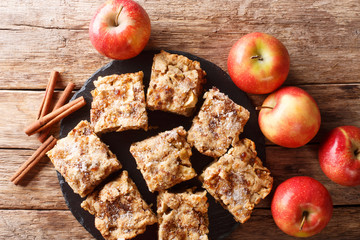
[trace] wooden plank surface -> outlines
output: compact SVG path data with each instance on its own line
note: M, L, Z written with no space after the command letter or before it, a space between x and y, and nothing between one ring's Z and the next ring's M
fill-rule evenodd
M0 239L19 239L36 240L47 239L52 240L85 239L89 240L94 238L80 225L73 216L69 210L46 210L42 211L24 210L0 210Z
M37 168L31 171L24 179L19 186L15 186L8 180L18 168L33 152L32 150L10 149L0 149L0 209L29 209L33 208L40 209L68 209L62 196L56 173L52 166L51 162L45 157L40 163ZM290 149L274 146L267 147L266 150L267 159L264 165L269 168L274 179L274 189L283 181L294 176L304 175L313 177L325 185L331 194L334 205L338 206L345 205L360 205L360 186L351 188L337 185L329 180L323 173L318 163L317 152L319 145L315 144L296 149ZM270 208L271 201L273 192L256 207L258 208Z
M270 210L260 210L256 209L253 213L251 219L245 224L239 227L230 235L229 239L244 239L249 240L256 239L271 240L276 239L287 240L296 239L285 234L278 228L273 220ZM356 218L359 216L360 212L358 208L351 208L339 207L334 209L332 218L326 228L320 233L308 239L316 240L333 239L355 240L359 238L359 233L358 229L359 225L357 221L348 221L349 218Z
M245 34L256 31L269 33L280 39L288 48L291 59L290 74L284 85L296 85L308 91L318 103L322 118L321 128L317 136L306 146L296 149L288 149L276 146L268 141L266 149L267 158L265 164L271 171L274 178L274 189L283 181L293 176L304 175L314 177L327 187L332 196L335 208L333 218L323 232L312 239L360 239L360 225L357 220L360 215L360 187L342 187L330 181L322 172L318 164L317 153L319 143L330 129L342 125L354 125L360 127L360 71L357 60L360 56L360 4L358 0L315 0L293 1L279 0L275 1L259 0L176 0L172 1L158 0L138 0L150 16L152 23L151 37L146 49L166 49L186 51L213 62L226 71L227 54L235 41ZM36 116L51 70L59 70L62 79L55 85L58 91L64 88L69 81L75 82L77 90L99 68L110 61L96 52L89 41L88 26L93 13L105 0L88 1L84 0L1 0L0 5L0 69L0 164L0 239L93 239L72 216L65 203L60 190L56 174L49 160L45 157L18 187L9 182L9 178L34 151L40 145L35 136L27 137L23 130ZM273 192L258 205L249 221L238 228L229 236L228 240L251 239L290 239L275 226L269 210ZM255 107L260 105L267 95L249 95ZM59 133L57 127L53 134Z
M23 130L26 126L32 122L35 118L44 93L43 91L5 90L0 90L0 112L6 112L9 114L0 115L0 144L0 148L9 148L13 147L20 148L30 148L34 149L38 147L39 143L35 135L27 138ZM329 130L335 127L343 125L355 125L359 122L360 116L360 101L358 101L360 94L360 83L356 84L333 84L324 86L320 84L318 85L305 85L299 86L311 94L317 102L319 106L322 118L321 128L317 136L312 142L319 142ZM252 101L255 106L260 106L265 98L265 95L250 95ZM58 98L59 93L55 93L54 99ZM13 121L13 116L17 117L18 121ZM18 141L25 137L27 141Z
M360 81L359 71L346 71L355 68L350 65L358 56L360 30L359 15L360 7L357 0L345 0L340 2L328 0L314 1L256 1L252 0L240 1L192 1L159 1L139 1L147 11L152 21L152 35L147 48L183 50L205 58L226 69L227 54L234 42L244 34L255 31L263 31L278 37L288 48L291 58L291 70L287 84L295 85L307 83L351 83ZM92 47L88 37L88 25L93 13L103 0L91 1L70 0L28 1L7 0L0 3L0 14L5 21L0 24L2 52L0 59L0 83L3 88L11 89L28 88L45 88L49 70L56 69L63 71L64 81L74 80L79 86L97 69L109 60L100 56Z
M0 210L0 239L26 239L77 240L88 240L93 239L89 233L76 221L69 211L63 210L48 210L42 211L20 210L14 210L8 211L4 210ZM251 219L245 224L241 225L232 232L228 239L232 239L251 240L256 239L269 240L278 239L287 240L296 239L286 235L277 228L272 218L270 210L262 210L256 209L252 215ZM338 207L334 209L333 216L327 227L319 234L310 238L315 240L332 239L336 239L357 240L359 236L359 225L357 221L348 222L349 216L355 218L360 215L360 208ZM47 226L40 229L39 226Z
M52 164L48 158L44 157L37 166L37 167L31 170L20 183L20 185L16 186L9 180L23 162L24 162L33 154L34 150L8 149L0 149L0 209L60 209L64 210L68 208L65 203L57 177L56 171L54 169Z

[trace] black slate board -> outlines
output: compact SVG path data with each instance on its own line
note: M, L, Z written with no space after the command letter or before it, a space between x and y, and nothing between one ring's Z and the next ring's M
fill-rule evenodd
M191 127L192 117L185 117L169 113L157 111L148 111L149 121L149 126L157 126L158 128L150 130L146 132L142 130L133 130L116 133L107 133L99 137L106 143L122 164L124 169L128 171L130 176L134 181L143 197L148 204L152 204L152 209L156 214L156 195L149 192L145 182L139 170L137 170L135 161L129 151L130 144L136 141L140 141L163 131L168 130L181 125L187 130ZM100 69L91 76L80 90L74 95L72 99L83 96L87 102L86 106L61 121L61 125L60 138L65 137L70 130L76 126L80 120L90 120L90 111L92 99L91 92L94 88L93 81L99 77L108 75L135 72L142 70L144 73L145 94L149 83L153 56L160 51L145 51L133 59L120 61L112 61ZM207 72L207 82L204 87L204 92L214 86L215 86L222 92L226 94L234 101L250 111L250 118L239 138L248 138L255 142L259 157L265 162L265 147L264 138L259 128L257 118L256 112L247 95L235 86L227 73L211 62L188 53L176 51L170 51L168 52L184 55L190 59L199 61L203 70ZM213 240L218 240L226 238L240 224L236 223L231 214L225 210L208 194L209 208L208 212L210 224L209 229L210 230L209 237ZM80 205L83 200L80 196L74 193L62 176L58 172L58 177L65 200L69 208L77 220L97 239L104 239L94 225L94 216L83 210ZM197 152L193 147L193 154L191 161L197 173L200 174L207 165L214 160ZM152 226L148 226L146 232L133 239L139 239L152 240L157 239L157 224ZM180 190L195 186L201 191L201 184L197 178L176 185L171 190ZM197 105L197 113L203 102L203 98ZM105 182L109 181L114 176L110 176Z

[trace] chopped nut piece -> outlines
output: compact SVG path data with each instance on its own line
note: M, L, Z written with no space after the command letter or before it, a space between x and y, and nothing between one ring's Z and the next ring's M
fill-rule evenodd
M159 221L159 233L158 231L159 240L177 239L188 240L209 240L207 235L209 232L208 227L209 223L208 216L208 206L206 194L206 191L195 193L190 192L178 193L170 193L166 191L159 194L157 204L158 210L157 210Z
M55 169L61 173L65 180L74 191L82 197L84 197L91 192L103 180L114 171L121 169L121 165L115 156L93 131L88 121L82 121L72 130L71 130L65 138L58 140L54 148L46 153L54 165Z
M213 88L205 93L204 96L205 100L197 116L193 119L193 123L188 133L188 142L200 152L211 157L219 157L226 153L231 144L237 141L240 133L242 132L245 125L248 120L250 115L249 111L234 102L216 88Z
M88 196L86 200L82 202L81 207L95 216L95 226L101 233L105 239L109 240L126 239L130 239L146 231L146 225L151 225L157 222L157 218L145 201L142 198L134 182L128 177L128 172L124 170L118 178L108 183L99 191Z
M206 81L205 77L206 73L200 67L200 63L197 61L193 61L184 56L175 54L171 54L164 51L159 52L161 53L155 55L152 68L151 78L147 94L147 105L150 110L159 110L171 112L182 115L189 116L193 113L199 96L202 91L202 86Z
M190 179L196 176L195 170L191 167L190 157L192 154L190 145L186 141L186 132L183 127L178 127L172 130L163 132L153 137L132 144L130 150L137 163L138 168L142 173L148 187L151 192L168 189L176 184Z
M130 129L147 129L148 123L143 82L143 72L141 71L136 73L130 73L119 75L112 75L103 77L99 77L97 81L94 81L95 88L91 93L93 97L91 112L91 122L96 133L114 131L122 131Z
M250 139L243 139L235 144L225 155L205 169L200 178L203 183L203 187L233 215L236 221L243 223L250 218L250 215L255 205L259 203L260 199L264 199L270 192L272 188L273 180L268 169L263 166L261 160L257 157L257 153L255 149L255 145Z

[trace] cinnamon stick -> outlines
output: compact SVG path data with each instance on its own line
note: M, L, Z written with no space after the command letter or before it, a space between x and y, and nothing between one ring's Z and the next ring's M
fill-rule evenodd
M86 101L83 97L79 97L54 111L42 117L36 121L34 122L24 130L27 135L29 135L29 136L44 130L51 126L72 113L76 111L85 105L86 105Z
M70 96L75 86L72 82L69 82L65 89L64 90L61 96L54 107L53 111L61 107L65 104L67 100ZM38 140L42 143L45 141L49 134L51 129L49 128L45 129L47 130L42 131L38 137Z
M37 119L38 119L48 114L50 108L51 102L55 87L57 81L59 76L59 72L55 71L52 71L46 89L45 94L42 101L38 114Z
M55 145L57 140L52 136L50 136L34 153L27 161L23 163L19 169L17 171L10 179L16 186L26 174L45 156L46 152L52 149Z

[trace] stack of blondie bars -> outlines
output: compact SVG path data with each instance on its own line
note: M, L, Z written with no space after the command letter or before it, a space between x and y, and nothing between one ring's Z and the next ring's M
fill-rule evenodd
M130 73L100 77L94 82L95 88L91 93L93 97L90 115L91 123L85 120L81 121L66 137L58 141L55 147L47 153L55 167L61 174L74 192L86 198L80 206L95 216L95 225L105 239L130 239L145 232L146 226L158 223L158 239L208 239L209 228L207 193L214 197L219 203L233 215L236 221L243 223L248 219L255 205L270 193L273 181L269 170L263 166L261 161L257 156L254 143L248 139L238 139L250 115L249 111L236 103L214 86L203 95L205 100L198 113L193 119L191 128L187 131L181 126L160 133L147 139L131 144L130 151L150 191L157 194L157 217L143 198L126 170L121 171L115 179L102 186L98 187L110 174L120 170L122 166L115 155L100 139L99 134L107 132L143 129L148 130L148 120L147 109L164 111L189 117L193 115L206 80L206 73L202 70L198 61L191 60L184 56L162 51L154 56L150 80L145 101L145 91L143 81L143 72ZM214 162L206 167L199 178L203 184L203 190L196 191L189 189L183 192L172 192L172 187L197 175L191 163L192 147L196 148L200 153L214 158Z

